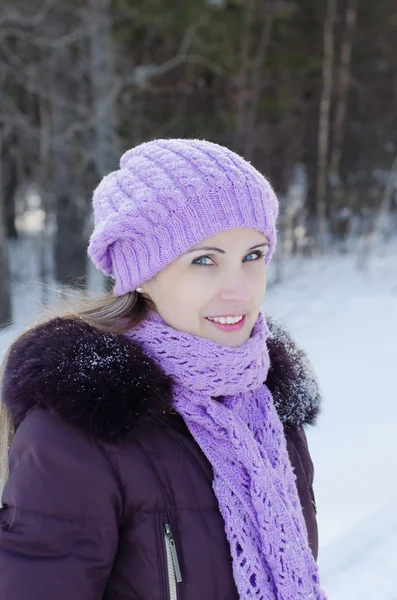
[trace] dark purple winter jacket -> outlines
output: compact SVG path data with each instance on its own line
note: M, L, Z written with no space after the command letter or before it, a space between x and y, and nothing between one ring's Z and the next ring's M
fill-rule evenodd
M230 555L223 522L212 487L213 470L180 417L172 408L171 381L141 350L122 336L101 333L80 321L55 319L19 339L10 354L3 381L4 399L18 427L9 454L10 475L3 494L3 506L0 510L0 600L237 600ZM290 458L297 478L297 487L307 525L311 548L316 558L318 545L313 490L313 470L303 426L314 422L319 410L320 396L311 368L304 355L281 328L270 320L272 335L269 341L271 368L267 381L285 429Z

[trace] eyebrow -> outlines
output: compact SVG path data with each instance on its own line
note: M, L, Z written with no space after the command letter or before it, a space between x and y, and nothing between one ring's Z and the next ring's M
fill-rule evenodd
M219 248L214 247L200 246L188 251L186 254L187 254L198 251L214 251L218 252L222 254L226 254L227 253L223 250ZM253 250L260 247L269 247L269 243L265 241L265 243L258 244L253 246L249 248L248 249L247 251Z

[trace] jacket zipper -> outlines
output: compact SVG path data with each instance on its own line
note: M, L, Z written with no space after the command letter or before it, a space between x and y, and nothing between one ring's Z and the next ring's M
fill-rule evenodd
M166 552L169 589L170 595L170 600L177 600L177 583L182 583L182 577L177 553L175 543L173 537L171 525L168 523L164 523L164 536Z

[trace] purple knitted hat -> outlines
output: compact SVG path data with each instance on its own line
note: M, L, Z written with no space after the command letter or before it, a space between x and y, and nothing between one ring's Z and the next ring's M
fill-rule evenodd
M120 159L120 169L104 177L94 192L93 201L95 227L90 239L88 254L97 267L115 280L114 295L120 295L135 290L138 286L147 281L199 242L223 230L231 228L250 227L257 229L267 236L270 246L266 261L269 262L276 243L276 220L278 212L278 202L271 185L254 167L240 156L224 147L208 141L188 139L161 139L142 144L128 151Z

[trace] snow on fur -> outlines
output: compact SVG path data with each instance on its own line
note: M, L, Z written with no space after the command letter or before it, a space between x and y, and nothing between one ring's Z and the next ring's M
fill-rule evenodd
M172 380L136 345L127 340L125 336L100 332L81 320L59 318L37 327L17 340L11 350L5 370L3 382L3 397L13 416L15 423L19 425L29 411L36 407L48 408L65 421L99 440L116 442L126 437L138 424L143 415L161 413L172 405ZM267 384L272 393L276 408L283 424L296 427L314 423L320 407L320 392L310 364L302 350L298 348L283 327L271 318L267 318L272 335L268 341L271 364Z

